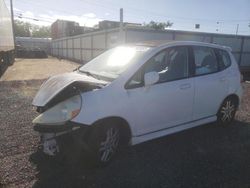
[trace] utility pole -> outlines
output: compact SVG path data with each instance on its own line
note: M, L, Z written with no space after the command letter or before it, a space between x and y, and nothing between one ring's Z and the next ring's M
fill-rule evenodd
M124 41L123 26L123 8L120 8L120 20L119 35L119 39L120 41L118 42L123 43L126 41Z
M15 49L16 43L15 35L14 26L14 17L13 8L13 4L12 0L10 0L10 4L11 14L12 28L13 36L14 45L14 49Z
M237 24L236 33L236 37L238 34L239 24Z

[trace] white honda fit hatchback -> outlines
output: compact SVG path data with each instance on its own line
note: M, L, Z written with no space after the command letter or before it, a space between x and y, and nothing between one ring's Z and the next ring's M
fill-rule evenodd
M236 62L229 48L217 45L197 42L170 42L159 45L152 43L120 46L107 51L71 73L51 77L43 84L33 101L33 105L37 107L37 111L41 114L33 120L35 130L40 133L44 154L55 155L73 147L69 145L77 146L79 152L85 150L99 164L105 164L110 161L121 146L129 144L133 145L176 132L203 124L216 121L221 125L225 125L231 122L239 105L242 92L241 85L241 76Z

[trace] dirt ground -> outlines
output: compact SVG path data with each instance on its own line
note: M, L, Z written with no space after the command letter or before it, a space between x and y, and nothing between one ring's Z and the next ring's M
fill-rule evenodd
M53 74L70 71L79 65L66 61L60 61L53 58L41 60L19 60L5 73L0 82L0 187L6 188L13 187L54 187L107 187L111 188L124 187L169 187L173 188L194 187L232 188L236 187L245 188L250 188L250 83L244 83L244 95L241 107L237 114L236 120L229 126L223 127L215 123L208 124L144 143L127 149L121 152L113 162L106 167L97 169L89 168L85 160L77 166L69 166L61 162L46 158L38 149L39 141L39 135L33 131L32 119L37 115L31 104L33 98L45 78ZM29 73L22 73L25 67L27 71L40 70L38 74L29 75Z
M52 57L47 58L49 59L17 59L12 67L11 65L0 79L0 81L23 80L45 79L46 78L53 75L71 71L79 66L79 64L70 61L64 60L60 60L56 58Z

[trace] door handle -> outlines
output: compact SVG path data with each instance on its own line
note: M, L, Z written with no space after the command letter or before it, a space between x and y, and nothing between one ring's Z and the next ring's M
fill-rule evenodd
M182 84L181 86L180 84L180 89L184 90L185 89L191 88L191 84Z

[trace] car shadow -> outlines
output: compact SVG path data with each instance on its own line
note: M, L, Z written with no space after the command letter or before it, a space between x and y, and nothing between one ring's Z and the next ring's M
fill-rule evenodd
M44 156L40 150L30 155L30 161L36 166L37 174L37 180L33 187L246 187L250 185L250 181L249 177L250 171L250 123L246 122L234 121L231 125L224 127L214 123L208 124L177 133L128 148L120 152L115 160L105 167L99 168L92 168L87 161L83 160L79 163L75 165L66 165L64 161L50 159Z

